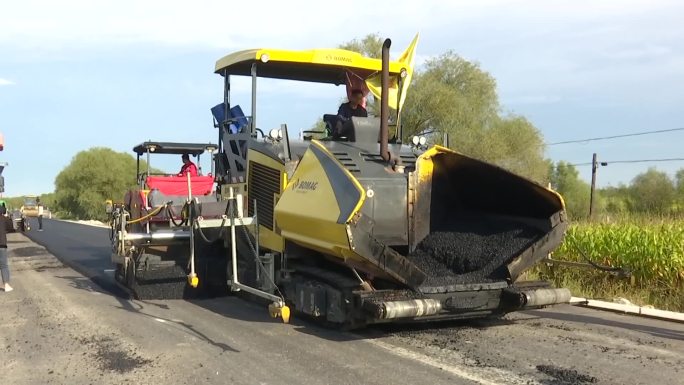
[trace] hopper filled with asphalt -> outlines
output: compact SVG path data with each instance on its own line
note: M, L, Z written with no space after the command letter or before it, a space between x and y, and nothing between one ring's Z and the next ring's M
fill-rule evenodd
M421 209L414 214L413 241L406 258L425 273L426 277L419 287L423 292L450 286L498 282L514 282L522 272L536 263L561 241L565 227L563 204L559 196L533 182L493 165L457 153L444 151L430 158L432 175L428 178L422 178L417 184L416 206ZM419 163L417 173L421 172Z

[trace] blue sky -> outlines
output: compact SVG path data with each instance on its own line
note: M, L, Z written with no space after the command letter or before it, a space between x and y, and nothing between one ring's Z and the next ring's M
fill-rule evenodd
M212 73L216 59L234 50L263 47L302 49L333 46L374 31L393 39L393 51L398 54L419 31L418 64L449 49L477 62L496 78L503 110L527 116L541 131L548 142L643 131L684 127L684 23L680 22L684 7L673 1L422 1L346 1L350 11L340 13L323 2L283 1L236 4L226 1L103 1L63 0L58 2L25 0L0 4L0 125L6 144L0 160L10 164L5 170L6 195L51 192L55 177L76 152L95 146L107 146L119 151L130 151L133 145L147 139L175 141L216 141L208 108L222 100L221 77ZM294 133L309 127L321 114L335 110L344 91L333 86L275 81L259 83L258 126L271 129L285 122ZM590 161L594 151L604 160L684 157L684 132L548 147L547 157L579 163ZM613 165L600 169L599 185L626 183L652 165L673 174L684 162ZM233 81L233 101L249 109L248 81ZM180 162L174 158L157 165L175 171ZM581 166L582 177L589 178L590 168Z

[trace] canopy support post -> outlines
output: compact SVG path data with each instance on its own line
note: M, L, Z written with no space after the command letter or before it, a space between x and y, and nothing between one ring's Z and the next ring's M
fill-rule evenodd
M136 152L137 157L136 166L136 184L137 182L140 186L140 156L141 154Z
M256 114L257 116L256 107L256 102L257 80L257 64L253 63L251 67L252 87L251 104L251 120L250 133L254 138L256 131Z
M403 132L401 124L401 117L400 112L402 107L400 103L401 102L404 79L399 75L397 84L398 84L397 100L396 121L396 133L397 137L396 139L397 143L403 143Z

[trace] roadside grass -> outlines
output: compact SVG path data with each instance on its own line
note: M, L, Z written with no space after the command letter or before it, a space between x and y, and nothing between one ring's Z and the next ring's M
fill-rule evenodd
M625 217L609 222L578 222L571 225L563 243L554 254L554 259L578 262L586 262L582 254L592 261L601 265L627 268L631 273L631 278L623 278L593 269L541 264L530 273L538 278L548 280L560 287L568 287L575 296L609 299L622 297L637 305L651 305L657 308L675 311L684 311L684 220L675 217Z

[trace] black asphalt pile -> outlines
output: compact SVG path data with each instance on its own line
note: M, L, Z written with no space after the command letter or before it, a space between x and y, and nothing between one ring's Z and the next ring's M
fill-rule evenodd
M141 272L138 272L137 281L133 288L137 299L142 300L169 299L180 299L187 298L190 289L187 284L187 272L180 266L177 265L173 266L168 266L160 267Z
M489 216L469 214L450 218L449 222L432 225L434 230L426 237L408 257L413 262L429 276L422 286L429 287L473 283L482 283L505 278L505 265L513 258L521 253L543 234L535 228L513 220L496 218Z

